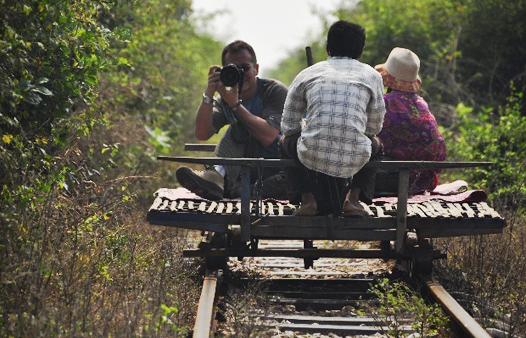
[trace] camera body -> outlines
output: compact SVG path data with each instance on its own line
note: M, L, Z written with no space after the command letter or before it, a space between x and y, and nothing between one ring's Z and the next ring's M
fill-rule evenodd
M239 84L239 90L243 86L244 80L244 72L243 68L238 66L234 64L228 64L227 66L217 69L216 71L220 72L220 79L225 87L233 87L237 84Z

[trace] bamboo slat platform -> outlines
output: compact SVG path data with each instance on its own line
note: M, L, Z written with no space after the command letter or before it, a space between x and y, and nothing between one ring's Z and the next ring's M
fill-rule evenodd
M362 204L371 217L363 218L320 216L290 216L298 206L290 204L285 201L265 200L258 203L252 201L250 205L251 233L254 238L313 239L393 240L396 234L397 204L389 203L374 203L370 205ZM407 229L413 229L423 237L440 237L467 236L495 233L500 233L505 225L504 219L485 202L461 202L457 203L434 201L419 203L411 203L407 205ZM241 201L232 200L218 201L187 199L172 199L157 197L150 208L147 218L150 223L200 230L225 232L231 224L241 224Z
M260 239L296 239L308 241L323 240L395 241L395 253L400 256L408 252L407 245L411 233L416 233L417 240L421 243L427 238L482 235L501 233L505 225L505 221L498 213L485 203L436 203L432 202L408 203L409 177L409 170L468 168L491 165L491 162L441 162L419 161L371 161L365 166L397 171L399 175L397 200L396 204L376 204L363 206L368 210L370 217L360 218L324 216L290 216L297 206L275 201L250 201L250 170L256 168L260 175L265 168L298 165L292 160L253 158L184 157L158 157L159 160L206 165L215 164L241 166L241 201L224 201L218 202L163 198L157 198L148 212L147 219L151 224L178 227L220 233L230 233L233 226L240 226L240 238L242 242Z

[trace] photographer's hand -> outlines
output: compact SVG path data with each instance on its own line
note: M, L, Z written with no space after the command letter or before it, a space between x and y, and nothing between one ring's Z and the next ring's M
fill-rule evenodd
M220 82L217 87L217 90L224 102L231 108L235 107L238 103L240 101L239 96L239 89L237 84L233 87L226 87Z
M197 139L201 141L205 141L215 134L215 129L213 126L213 99L214 95L218 89L220 82L220 74L217 70L222 68L218 65L214 65L209 68L207 88L205 89L204 98L199 107L196 114L194 134Z
M222 67L218 65L214 65L209 68L208 79L207 87L204 93L210 97L213 97L216 91L218 91L218 86L220 83L220 73L219 71Z

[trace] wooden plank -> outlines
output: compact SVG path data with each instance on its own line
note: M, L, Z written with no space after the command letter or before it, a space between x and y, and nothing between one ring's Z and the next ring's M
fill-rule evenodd
M177 208L179 203L176 201L172 201L170 204L170 210L173 212L177 212L178 208Z
M462 214L454 204L455 203L447 203L450 214L457 218L461 218L463 217Z
M386 214L385 214L384 210L381 206L375 205L371 206L374 207L376 210L377 217L382 218L392 218L393 216Z
M216 208L218 205L218 203L214 201L212 201L206 211L208 213L213 213Z
M184 200L180 200L180 201L177 207L177 210L184 210L184 205L185 207L186 201Z
M170 200L166 199L165 201L164 199L160 207L159 206L159 210L163 210L167 209L169 205L171 202Z
M186 143L185 146L185 151L197 151L210 152L214 152L216 148L216 144L200 143Z
M149 210L157 210L160 205L162 204L163 200L162 198L158 197L156 197Z
M397 231L395 247L396 252L399 254L403 253L404 249L404 243L405 235L407 227L406 220L407 222L407 205L409 185L409 170L401 168L399 172L398 196L397 211Z
M448 209L445 209L442 205L442 203L434 201L429 202L429 203L433 208L440 216L441 217L448 218L451 216Z
M223 214L223 210L225 209L225 203L221 202L219 204L218 202L217 212L216 210L217 214Z
M407 208L408 208L408 215L409 217L413 216L417 216L416 215L424 218L428 216L420 209L418 205L414 204L409 204Z
M278 215L280 215L280 216L284 215L284 205L282 203L278 202L277 204L278 208Z
M440 215L434 208L432 204L428 202L426 202L419 204L419 206L422 210L425 210L428 217L435 218L440 216Z
M362 202L360 202L360 203L364 209L369 215L374 217L375 215L371 209L368 205Z
M273 203L269 202L267 202L267 206L268 214L271 215L275 215L274 211L274 207Z
M462 203L462 205L464 208L468 216L468 217L473 218L476 216L475 212L471 208L468 203Z
M480 207L484 209L491 217L498 218L502 218L499 213L494 210L493 208L489 207L489 205L485 202L479 202L481 203L477 203Z

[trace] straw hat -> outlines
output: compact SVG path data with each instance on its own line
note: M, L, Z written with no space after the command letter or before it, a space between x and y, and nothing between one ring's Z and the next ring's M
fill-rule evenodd
M415 93L419 91L422 82L418 74L420 65L420 61L417 55L408 49L396 47L391 51L386 63L375 66L375 68L382 76L384 85L390 88L406 92L411 92Z

